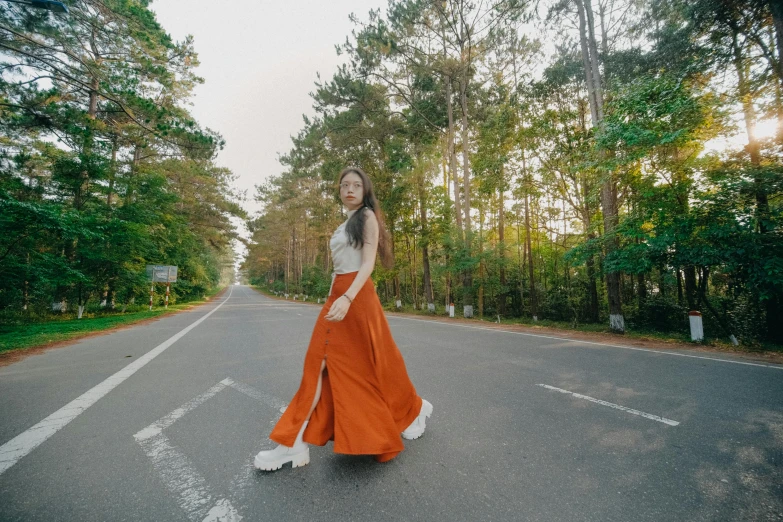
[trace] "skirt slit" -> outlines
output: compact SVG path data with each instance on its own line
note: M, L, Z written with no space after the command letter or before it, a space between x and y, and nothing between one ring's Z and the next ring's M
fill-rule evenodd
M299 388L269 437L276 442L291 447L310 411L317 391L318 373L323 362L327 361L321 376L321 395L311 415L303 437L305 442L319 446L333 440L335 453L349 454L392 455L404 450L400 433L418 416L422 402L408 376L404 361L393 339L380 303L372 283L369 279L356 296L345 318L338 322L325 321L325 316L335 299L346 291L357 273L337 275L334 280L332 294L324 305L316 322L305 358L302 378Z

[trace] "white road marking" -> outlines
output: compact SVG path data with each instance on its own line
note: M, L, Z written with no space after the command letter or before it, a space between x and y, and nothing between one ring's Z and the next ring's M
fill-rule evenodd
M202 404L234 382L228 378L222 381L211 388L204 393L198 396L171 412L154 423L135 434L134 438L140 442L144 440L160 434L162 430L172 425L187 413Z
M232 289L227 298L212 310L132 363L125 367L24 432L0 446L0 475L73 420L79 415L181 338L219 309L231 296Z
M655 415L643 412L605 401L584 395L551 386L544 384L538 384L536 385L551 390L557 391L565 394L569 394L575 397L623 411L672 426L676 426L680 424L680 422Z
M164 433L160 432L155 435L142 438L137 436L137 440L144 451L152 461L153 466L160 475L167 488L175 495L178 503L190 520L198 521L206 517L213 502L213 498L209 493L209 489L204 478L198 473L194 471L194 467L190 460L175 447L171 443Z
M209 512L202 522L238 522L242 520L242 518L233 507L227 499L221 499L216 504Z
M230 387L278 411L287 404L280 399L256 389L246 384L226 378L203 393L187 402L135 434L134 437L151 460L167 488L176 495L178 503L190 520L208 522L239 522L242 517L227 498L223 498L215 501L204 478L186 456L173 446L163 431L185 415L225 389ZM230 492L245 489L252 480L252 467L246 466L231 482ZM275 419L279 418L281 414L276 414Z
M604 343L579 340L546 335L517 332L495 328L473 326L456 323L449 323L444 321L419 319L397 316L392 316L389 318L430 323L434 323L446 326L451 326L495 332L541 338L559 340L577 344L586 344L659 354L714 361L718 362L774 369L783 370L783 365L774 365L748 362L687 354L651 349Z
M276 410L284 409L287 405L285 401L256 389L243 383L234 381L231 379L226 379L222 382L226 382L228 386L230 386L236 390L271 407Z
M233 478L230 483L229 490L232 494L233 498L239 498L247 493L247 490L252 487L251 495L257 495L256 483L253 479L257 471L254 466L249 465L244 467ZM282 407L282 411L277 412L270 420L270 426L275 427L286 407ZM268 447L259 447L258 450L268 449L272 449L271 445ZM236 389L240 389L235 386L231 386ZM254 390L248 386L245 388ZM250 396L255 398L255 395Z

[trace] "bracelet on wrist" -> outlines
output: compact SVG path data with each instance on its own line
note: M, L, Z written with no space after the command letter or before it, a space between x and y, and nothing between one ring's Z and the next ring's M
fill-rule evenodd
M343 294L342 297L344 297L348 299L351 304L352 304L353 300L353 299L350 298L347 294Z

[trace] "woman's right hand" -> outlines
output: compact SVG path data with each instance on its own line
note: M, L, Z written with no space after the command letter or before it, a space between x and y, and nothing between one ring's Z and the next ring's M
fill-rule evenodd
M351 302L345 295L343 295L335 300L332 304L325 318L327 321L338 322L342 320L347 315Z

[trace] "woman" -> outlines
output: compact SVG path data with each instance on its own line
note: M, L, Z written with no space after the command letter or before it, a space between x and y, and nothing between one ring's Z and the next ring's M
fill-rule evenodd
M300 387L270 435L271 439L279 444L275 449L261 452L255 457L255 467L272 472L290 461L295 468L309 463L309 444L323 445L333 439L335 453L358 455L372 454L379 463L389 461L404 449L400 436L414 440L424 433L427 419L433 411L432 405L418 396L408 376L403 359L394 341L370 277L378 251L385 265L392 265L391 251L379 206L368 177L361 169L350 167L340 174L340 197L349 217L335 232L330 241L334 271L329 297L318 317L305 358L303 375Z

